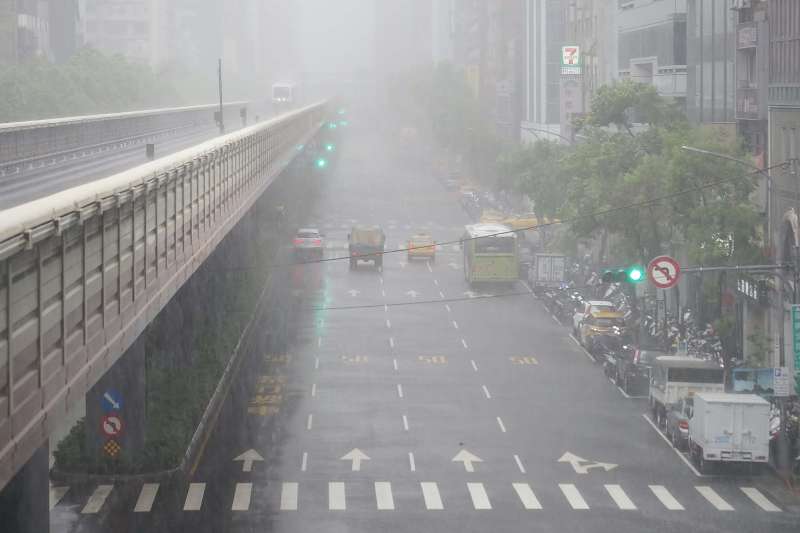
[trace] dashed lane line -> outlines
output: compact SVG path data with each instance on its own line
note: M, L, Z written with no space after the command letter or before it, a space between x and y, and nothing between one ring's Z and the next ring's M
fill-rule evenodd
M305 472L307 470L308 460L308 454L307 452L303 452L302 456L301 465L301 472Z
M393 337L389 337L389 344L391 348L394 348L395 346L395 342Z
M445 299L445 296L443 292L441 291L439 291L439 294L441 299Z
M448 313L451 313L452 312L450 307L449 304L445 304L445 307Z
M459 329L459 327L458 323L454 320L452 322L453 327L457 330Z
M414 472L416 469L415 458L413 452L408 452L408 456L409 462L410 471Z
M318 370L319 368L319 364L320 362L319 357L315 357L315 367L314 365L315 370Z
M525 475L526 471L521 461L521 460L517 454L514 454L514 459L520 472L521 473Z
M393 366L395 371L398 371L398 362L396 358L394 359L393 360Z
M386 327L390 329L391 329L391 323L389 319L386 319Z
M486 398L487 399L491 399L491 395L486 385L481 385L482 389Z
M206 483L200 482L194 482L189 485L183 509L185 511L198 511L201 509L206 487Z
M471 365L474 371L477 372L478 372L478 368L476 362L473 360L471 360Z
M316 389L317 391L316 383L313 383L311 389L311 395L312 397L316 397Z
M462 344L465 349L469 349L468 345L465 339L462 338L461 341Z
M407 415L402 415L402 419L403 425L405 431L409 431L409 424L408 422Z
M313 424L313 414L309 414L307 420L307 430L311 431Z
M431 274L433 271L431 265L429 261L426 261L426 264L427 268Z
M500 428L501 432L506 433L506 428L500 416L496 417L497 422Z
M404 397L402 385L401 384L397 384L397 393L399 398L403 398Z

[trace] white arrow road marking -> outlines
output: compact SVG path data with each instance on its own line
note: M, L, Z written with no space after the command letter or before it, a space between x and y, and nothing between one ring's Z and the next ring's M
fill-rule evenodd
M252 471L253 461L264 461L263 457L254 450L250 449L233 459L233 461L243 461L242 468L242 472L248 472Z
M187 493L183 509L185 511L199 511L202 505L206 484L206 483L195 482L190 484Z
M410 290L405 293L405 294L410 297L415 299L419 294L417 291L413 290Z
M245 511L249 510L252 492L252 483L236 483L233 501L231 508L232 511Z
M735 509L709 486L696 486L695 489L719 511L732 511Z
M352 462L351 467L351 471L360 471L361 467L361 462L370 460L370 458L363 452L357 448L355 448L340 458L340 460Z
M97 514L102 507L113 489L113 485L102 484L104 485L98 485L91 495L81 512L81 514Z
M52 510L60 501L64 497L68 491L70 487L50 487L49 492L49 509Z
M329 504L329 510L346 510L345 484L342 482L328 482Z
M285 510L296 511L298 508L298 482L284 482L282 485L280 505L280 510Z
M667 510L685 510L684 506L678 502L668 490L663 485L650 485L649 487L654 494L664 506Z
M542 507L532 490L529 484L525 483L512 483L512 486L516 492L526 510L538 509L542 509Z
M751 487L740 487L740 490L752 500L757 505L763 510L769 512L781 512L781 509L768 500L762 493L755 488Z
M619 466L615 464L595 462L584 459L575 455L570 452L565 452L557 462L565 462L570 464L577 474L587 474L590 468L603 468L605 471L609 471Z
M134 512L150 512L152 508L155 498L159 488L159 483L145 483L142 487L138 498L134 508Z
M605 487L610 496L621 510L634 510L638 508L636 506L620 486L616 484L606 484Z
M527 473L518 455L516 454L513 456L518 467L518 468L522 474L523 474Z
M395 510L391 484L390 482L375 482L374 484L375 490L377 510Z
M463 462L466 472L474 472L473 462L483 462L483 460L473 454L465 449L461 449L452 460L454 462Z
M115 410L119 410L120 408L120 404L114 400L110 393L106 392L103 397L112 405Z
M574 484L559 484L559 487L572 508L578 510L586 510L590 508Z
M444 509L437 483L433 482L420 482L426 507L429 510L442 510Z
M482 483L476 483L467 483L467 487L471 497L473 505L476 510L490 510L492 507L485 489Z

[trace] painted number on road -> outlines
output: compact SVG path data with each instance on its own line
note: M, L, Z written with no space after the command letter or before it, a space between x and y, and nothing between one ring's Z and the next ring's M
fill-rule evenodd
M518 365L538 365L538 362L536 358L531 356L513 356L508 358L512 363Z
M264 360L267 364L282 365L286 365L291 361L291 356L287 354L264 354Z
M346 364L366 364L368 361L368 356L359 355L357 356L341 356L341 360Z
M256 394L253 395L248 405L248 414L260 416L269 416L278 414L283 399L282 390L286 380L285 376L260 375L256 381Z
M418 356L418 361L428 364L442 365L447 364L447 360L446 356L437 355L433 356Z

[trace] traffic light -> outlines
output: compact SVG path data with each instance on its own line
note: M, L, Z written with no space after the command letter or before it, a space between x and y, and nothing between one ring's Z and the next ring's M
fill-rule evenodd
M323 157L320 157L316 159L315 164L316 168L321 169L322 169L326 168L328 164L327 160Z
M325 148L326 151L329 152L333 152L335 149L335 145L332 143L326 143Z
M329 122L328 125L329 129L336 129L337 127L337 123L335 122Z
M632 265L626 268L617 268L605 270L602 276L602 283L639 283L645 279L645 273L643 268L639 265Z

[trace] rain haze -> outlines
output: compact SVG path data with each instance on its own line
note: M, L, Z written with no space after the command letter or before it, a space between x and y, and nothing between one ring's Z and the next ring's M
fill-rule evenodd
M797 533L800 522L800 239L800 11L793 0L0 0L0 533L218 533L395 532Z

